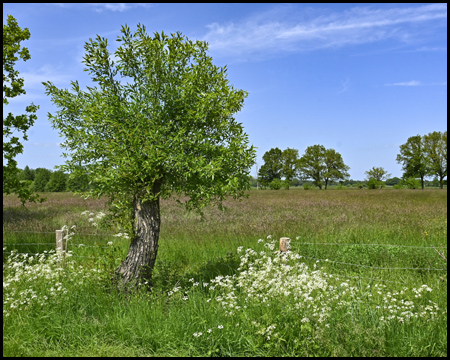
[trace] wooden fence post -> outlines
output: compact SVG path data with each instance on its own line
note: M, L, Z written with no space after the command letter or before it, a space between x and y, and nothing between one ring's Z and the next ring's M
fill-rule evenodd
M62 230L56 230L56 252L62 255L63 259L62 263L64 266L65 251L67 251L67 243L64 239L64 231Z
M283 237L281 238L280 239L280 252L284 252L288 251L289 247L289 243L291 239L287 237Z

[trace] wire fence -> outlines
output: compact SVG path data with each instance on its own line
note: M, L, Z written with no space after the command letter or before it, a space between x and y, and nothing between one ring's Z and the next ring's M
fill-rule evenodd
M415 267L403 268L398 268L382 267L336 261L332 260L306 256L301 256L301 258L316 260L316 263L321 261L343 265L345 265L366 268L380 270L416 270L439 271L447 271L447 268L419 268ZM288 240L289 244L291 243L305 245L320 245L329 246L333 245L338 246L370 246L403 247L425 249L432 249L438 251L432 246L416 246L408 245L386 244L374 244L328 243L307 243L299 241L292 241L288 238L282 238ZM9 243L3 243L3 245L16 246L24 246L35 245L42 246L55 245L55 243L23 243L19 244ZM98 248L109 248L109 246L91 245L87 245L80 243L68 243L72 246ZM18 231L11 231L15 233L31 233L52 234L56 234L53 232L40 232ZM115 236L115 234L90 234L76 233L78 235L99 236L97 235ZM74 257L87 258L94 259L96 255L86 256L70 254ZM396 282L382 279L371 278L365 278L368 279L387 282L398 283L400 282ZM63 249L63 243L58 244L58 239L56 243L57 248ZM13 253L24 255L26 254L31 255L37 255L33 253L21 253L15 252ZM358 278L364 278L360 276L357 277L345 275L335 275L340 276ZM14 252L10 251L3 251L4 255L6 253L10 254ZM280 251L284 251L281 244L281 239L280 240ZM448 248L445 246L441 246L441 248ZM236 263L228 263L232 265ZM192 263L193 266L196 263Z

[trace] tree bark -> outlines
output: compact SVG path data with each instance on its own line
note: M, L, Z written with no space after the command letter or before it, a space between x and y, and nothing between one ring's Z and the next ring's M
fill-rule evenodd
M115 272L118 282L118 287L120 291L127 291L135 288L139 283L144 284L149 288L152 286L151 281L151 277L157 254L160 229L160 217L159 194L155 200L143 202L137 194L134 199L134 220L133 227L134 237L132 241L126 258L122 264L117 268ZM155 184L153 193L158 195L160 188L159 184Z

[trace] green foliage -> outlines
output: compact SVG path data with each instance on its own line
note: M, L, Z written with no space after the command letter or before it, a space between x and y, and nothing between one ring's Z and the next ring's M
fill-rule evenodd
M52 173L51 174L51 175L48 182L45 187L45 190L49 192L61 192L66 190L66 181L67 183L66 175L61 171L56 171Z
M263 155L264 164L260 167L258 174L258 178L263 186L270 186L269 184L275 179L281 179L283 166L282 160L282 156L283 152L278 148L272 148Z
M417 189L421 188L421 182L420 180L413 177L408 177L410 178L406 178L402 181L402 185L406 186L409 189Z
M423 138L419 135L409 137L406 143L400 146L400 154L398 154L396 159L398 163L402 164L403 172L404 170L403 178L420 177L422 190L424 186L424 177L428 174L429 170L429 160L426 155L424 149L424 145Z
M272 148L264 154L263 159L265 162L261 167L258 173L258 179L263 186L267 186L275 179L280 179L284 177L286 181L283 185L287 190L296 176L298 156L298 150L288 148L282 151L278 148Z
M74 173L70 174L68 179L67 180L67 189L68 191L77 192L81 193L86 191L89 187L89 179L87 175L87 174L81 172L79 173Z
M394 186L400 183L401 181L401 179L397 177L395 177L393 178L387 179L385 183L386 183L386 185L390 186Z
M18 175L20 171L17 167L17 162L14 157L23 152L23 146L17 136L13 136L14 133L23 133L23 140L28 140L27 131L34 123L37 118L36 113L39 106L32 104L25 108L26 114L15 116L9 112L3 120L3 193L9 194L14 192L20 197L23 206L27 201L35 202L40 196L32 193L27 186L20 182ZM19 57L24 61L30 60L30 55L28 49L19 45L23 41L29 39L30 35L28 28L21 29L16 20L12 15L8 15L7 20L7 24L3 26L3 103L4 107L9 104L8 98L13 98L27 92L24 89L24 79L19 77L19 72L14 67ZM46 199L40 199L41 202Z
M405 187L406 186L402 184L404 183L398 183L394 185L393 188L396 189L404 189Z
M286 179L282 181L282 187L287 190L289 190L289 189L291 185L291 181L287 179Z
M35 170L36 176L35 174L34 187L35 191L42 192L46 191L46 186L50 179L52 173L50 170L43 168L38 168Z
M324 184L326 189L329 181L346 180L349 176L347 171L351 168L344 164L343 160L340 154L333 149L327 149L322 145L314 145L306 148L305 153L298 161L297 170L301 177L305 179L312 179L315 185L321 189Z
M139 24L134 35L126 25L121 28L122 36L117 39L121 44L114 54L115 62L108 48L108 40L99 36L85 44L86 53L82 60L97 86L81 90L77 82L71 82L72 90L59 89L50 82L44 83L46 93L60 110L55 114L48 114L53 125L66 139L63 145L69 152L64 154L68 159L61 169L77 176L86 175L97 185L88 192L92 196L105 196L109 198L109 207L113 218L127 230L131 229L133 209L133 199L137 198L145 202L176 195L186 195L185 205L189 209L201 209L209 203L220 205L226 196L241 197L249 186L249 171L254 162L255 152L253 147L248 145L248 136L244 133L242 125L234 119L233 115L241 110L247 92L232 87L226 77L227 69L213 65L211 57L207 55L207 42L189 40L179 32L170 35L155 33L153 37L148 35L144 25ZM127 83L120 82L120 77L128 77Z
M380 182L381 182L391 176L391 174L388 174L386 170L383 169L385 168L379 167L374 167L368 171L364 172L367 174L368 179L374 178L376 180Z
M429 162L429 175L435 175L439 177L439 186L443 189L443 180L447 175L447 130L443 133L435 131L423 136L424 146L424 150Z
M379 189L383 187L384 186L384 182L373 177L372 177L367 181L367 185L368 189Z
M18 176L19 180L29 180L33 181L35 177L35 171L30 169L27 164L27 166L25 166L24 170L21 171Z
M303 184L303 189L306 190L310 190L314 188L314 186L310 184L306 183Z
M293 149L287 148L282 153L282 174L287 182L287 189L289 189L289 185L292 180L293 180L295 176L297 171L298 155L298 151L297 149Z
M269 188L272 190L277 190L281 189L282 186L283 188L283 182L279 179L275 178L272 182L269 183Z

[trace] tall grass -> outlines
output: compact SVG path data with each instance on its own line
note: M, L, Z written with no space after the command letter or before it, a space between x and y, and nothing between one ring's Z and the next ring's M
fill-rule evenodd
M76 224L76 233L70 240L66 267L61 267L51 245L6 246L6 251L31 252L34 259L16 254L4 254L3 329L4 356L261 356L447 356L447 281L446 262L430 245L446 253L447 223L447 205L446 190L377 190L320 191L280 190L276 191L251 191L247 200L226 202L227 210L206 209L203 219L195 213L187 213L172 200L161 202L162 221L158 256L153 276L154 286L152 293L143 291L131 296L119 295L110 284L110 274L126 256L129 242L125 239L111 236L76 235L107 231L93 228L82 212L88 210L93 212L104 211L104 200L85 200L71 194L46 194L48 202L23 207L14 196L3 196L3 244L55 243L54 230ZM291 237L291 253L284 257L274 253L277 239L283 236ZM17 231L50 232L46 234L21 233Z

